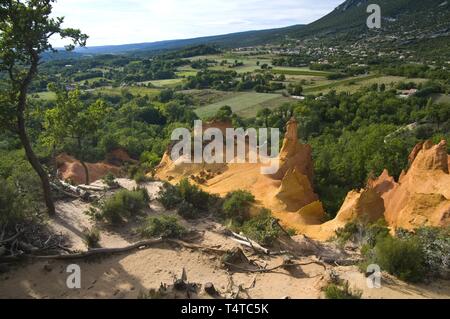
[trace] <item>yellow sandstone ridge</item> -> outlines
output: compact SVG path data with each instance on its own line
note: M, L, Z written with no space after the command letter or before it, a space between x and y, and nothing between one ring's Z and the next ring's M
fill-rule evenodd
M318 240L328 240L334 236L336 230L357 219L366 222L372 222L384 217L391 229L402 228L411 230L423 226L450 226L450 180L449 169L450 158L447 152L447 143L443 141L436 145L429 141L416 145L409 158L410 169L402 172L398 182L386 170L376 179L370 181L364 190L350 192L335 219L324 223L325 212L321 203L313 188L313 174L312 151L311 146L298 143L298 122L292 118L287 125L287 131L279 157L280 163L280 170L272 176L261 175L260 164L187 164L177 165L171 161L167 153L157 170L156 176L174 183L185 177L190 177L193 182L197 181L194 175L208 173L209 178L199 185L208 192L224 196L229 192L241 189L251 192L257 200L257 206L270 209L283 226Z

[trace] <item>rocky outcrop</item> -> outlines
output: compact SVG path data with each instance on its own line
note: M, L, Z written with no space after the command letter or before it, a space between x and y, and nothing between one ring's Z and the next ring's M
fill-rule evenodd
M336 218L340 222L346 222L356 220L360 220L364 222L374 222L382 218L385 210L384 201L381 197L378 192L371 188L370 188L359 191L353 191L348 194Z
M279 158L280 160L280 168L277 173L272 176L275 179L280 180L284 178L289 170L294 169L298 172L308 177L311 185L313 181L312 149L310 145L300 143L298 137L298 121L293 117L287 124L287 129L283 143Z
M182 178L189 178L207 191L224 196L229 192L239 189L250 191L255 197L258 205L271 209L286 227L292 227L296 224L319 224L323 222L325 215L323 207L313 189L313 175L312 150L310 146L299 143L298 138L298 122L292 118L288 123L286 132L279 158L280 168L275 175L261 175L261 164L252 164L248 163L242 164L208 164L204 163L194 164L173 162L167 153L156 171L156 177L176 183ZM232 125L228 123L203 124L203 129L216 127L223 131ZM195 177L205 171L210 173L212 179L205 179L203 183L199 183Z
M449 174L449 169L447 149L447 141L441 141L438 145L434 145L431 141L427 141L424 143L417 146L423 145L421 149L414 158L411 165L410 171L416 173L419 171L442 171L447 174ZM410 160L412 157L410 155Z
M368 181L367 187L363 190L350 192L335 219L319 226L301 227L301 231L311 237L323 240L333 237L336 230L343 227L348 223L355 220L360 220L364 222L373 222L383 218L393 230L400 228L411 230L424 226L443 227L450 225L450 185L449 164L447 150L447 143L443 141L437 145L429 141L416 145L409 157L410 169L402 172L398 182L385 170L378 178Z
M315 194L309 178L301 173L295 168L290 168L286 173L282 180L281 185L277 194L276 193L276 197L286 205L286 211L297 211L303 207L312 203L319 200L318 196Z
M450 185L449 164L447 150L447 143L443 141L436 145L429 141L416 145L409 158L410 162L410 167L408 171L402 173L397 183L386 171L377 179L370 182L368 187L372 187L383 199L385 204L385 209L384 216L389 225L394 228L412 229L423 226L445 226L450 225Z

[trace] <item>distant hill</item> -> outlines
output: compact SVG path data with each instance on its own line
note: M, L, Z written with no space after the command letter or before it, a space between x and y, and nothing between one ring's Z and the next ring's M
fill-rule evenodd
M310 38L339 39L340 43L347 40L352 41L370 32L376 32L380 35L409 39L404 43L410 45L419 44L429 40L444 37L448 46L450 42L450 0L378 0L377 4L382 8L382 30L370 31L365 24L369 14L366 11L368 5L374 1L366 0L347 0L324 17L308 25L296 25L283 28L255 31L251 31L198 38L112 46L104 46L83 48L77 49L74 55L133 53L178 49L184 47L205 44L213 44L220 47L229 48L252 46L275 43L279 43L285 40L294 39L302 40Z
M229 48L233 47L254 46L277 41L286 34L286 30L293 27L288 28L270 29L267 30L251 31L214 36L194 38L190 39L174 40L162 41L147 43L132 44L81 48L76 49L76 53L85 54L103 54L107 53L111 54L118 53L129 53L143 51L152 51L178 49L184 47L205 44L215 44L221 47ZM301 29L304 25L297 25L295 28Z
M288 35L296 37L330 34L342 32L351 32L364 33L369 31L366 25L368 15L367 10L367 6L372 3L378 4L381 8L382 20L382 31L394 31L392 27L397 28L397 31L415 30L419 32L433 28L437 29L441 28L446 29L450 28L450 1L442 0L379 0L375 2L370 0L347 0L340 5L329 14L301 29L293 30L289 30Z

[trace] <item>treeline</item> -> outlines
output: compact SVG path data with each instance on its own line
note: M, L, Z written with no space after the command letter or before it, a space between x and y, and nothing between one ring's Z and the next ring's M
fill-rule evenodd
M269 72L259 72L255 74L247 73L240 75L234 71L202 70L194 76L189 77L184 85L184 89L214 89L224 91L241 91L254 90L260 93L265 93L277 91L285 88L284 84L276 81L283 81L280 77L284 78L283 74L278 77Z
M389 75L400 76L404 76L410 78L426 78L436 80L443 80L448 86L450 83L450 71L446 69L442 68L433 68L429 66L420 64L399 64L395 65L390 65L382 67L381 69L385 74Z

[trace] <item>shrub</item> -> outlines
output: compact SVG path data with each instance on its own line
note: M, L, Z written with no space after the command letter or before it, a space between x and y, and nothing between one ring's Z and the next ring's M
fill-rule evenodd
M112 173L108 173L105 177L104 175L103 181L108 187L113 188L117 188L119 186L114 175Z
M246 191L239 190L230 193L227 195L223 204L223 211L226 217L238 222L238 223L242 223L248 219L250 210L251 204L255 202L255 198L250 192Z
M361 299L362 293L359 291L353 291L350 289L348 281L346 281L338 284L332 283L331 283L324 288L325 296L328 299Z
M262 209L259 215L251 219L243 224L241 231L249 237L259 243L263 245L272 245L276 239L281 235L281 229L269 210L265 209Z
M145 175L143 171L140 170L136 172L133 177L134 181L138 184L142 184L150 181L150 179Z
M415 282L423 280L425 273L425 256L421 246L417 238L401 239L388 236L377 242L374 248L365 252L366 262L365 267L369 264L377 264L384 270L404 281Z
M354 242L356 237L360 232L361 228L361 226L355 222L351 222L347 224L342 228L338 229L336 232L336 238L337 242L341 245L345 245L346 243L350 241Z
M101 216L110 223L115 224L122 222L123 220L139 214L145 208L149 201L149 197L147 191L144 189L138 189L133 191L125 190L121 190L116 193L111 197L105 201L101 207Z
M203 213L207 212L216 207L220 200L218 197L207 193L201 190L198 186L190 184L187 179L183 179L178 185L174 186L167 184L159 194L159 199L166 209L177 209L180 215L186 218L197 218Z
M180 193L176 187L168 183L166 183L158 195L158 198L162 205L167 209L171 210L176 208L181 204L183 200Z
M101 239L100 231L96 228L91 228L93 229L88 229L83 232L84 242L88 248L97 248Z
M162 216L160 217L150 217L146 220L145 225L138 231L142 236L148 238L154 237L177 238L181 238L186 233L186 229L180 225L177 218L173 216Z
M178 189L183 200L193 205L196 209L203 210L207 210L210 202L210 194L203 191L197 186L189 183L188 179L183 179L178 185Z
M24 218L23 210L21 209L20 204L16 199L17 197L17 192L7 181L0 177L0 225L5 225L9 222L14 223Z
M400 230L397 232L397 236L404 239L416 238L420 245L424 254L425 266L427 274L432 277L438 277L449 278L450 274L450 228L444 228L424 227L416 230L415 233Z
M372 248L376 245L377 241L389 235L389 229L387 228L386 221L381 219L374 223L369 224L365 224L357 221L348 223L346 226L336 231L336 238L335 238L340 245L345 245L348 241L355 243L363 245L367 245L367 247Z
M183 217L187 219L193 219L197 218L201 215L202 211L198 209L192 204L188 202L183 200L179 206L178 207L178 214Z

